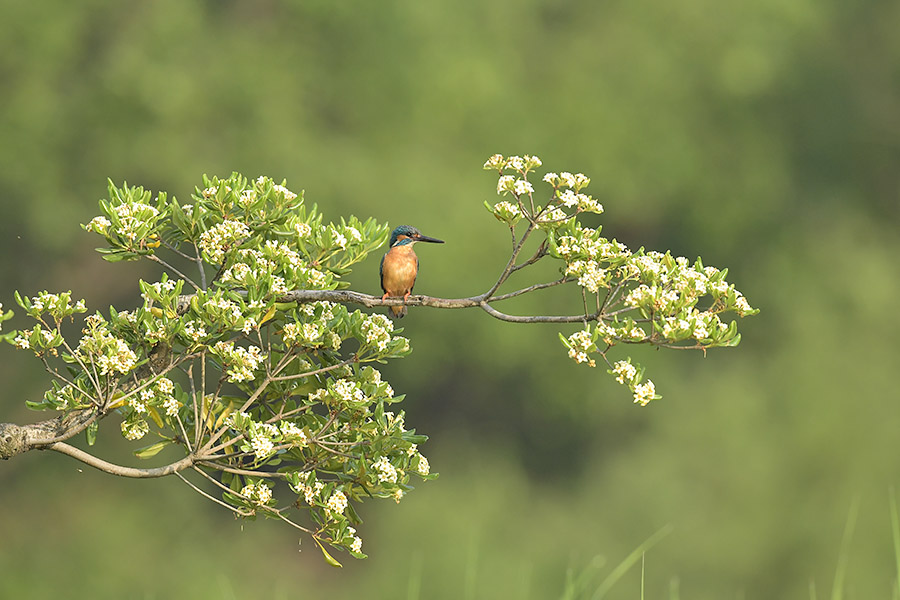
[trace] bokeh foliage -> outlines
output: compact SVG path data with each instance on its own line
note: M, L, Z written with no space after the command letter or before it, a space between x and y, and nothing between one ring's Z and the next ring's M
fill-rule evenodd
M351 213L396 225L408 223L449 243L422 252L418 292L447 297L467 296L490 286L509 242L481 204L496 200L494 179L479 168L486 155L531 152L592 176L591 191L607 209L595 222L630 246L662 247L732 269L729 276L764 313L745 323L740 350L671 356L641 355L666 397L643 411L615 399L618 385L570 363L540 329L499 323L475 311L412 310L404 325L416 351L386 374L436 448L428 456L442 477L400 506L388 506L372 520L370 560L343 573L324 572L308 546L293 554L294 537L265 529L252 533L186 496L175 482L159 491L143 482L108 481L64 458L39 454L1 465L4 524L15 542L0 549L2 595L119 597L149 570L162 574L136 594L151 597L287 596L310 590L336 597L404 597L502 597L512 577L531 598L559 596L568 566L579 571L601 553L610 567L667 523L675 530L647 555L647 590L663 597L676 577L682 597L806 597L811 578L824 597L834 574L844 520L855 496L862 508L849 556L848 589L859 597L885 597L893 578L886 490L897 483L895 364L897 269L900 44L894 31L900 9L896 4L759 0L725 5L707 0L629 2L287 2L6 2L0 24L0 199L3 290L69 289L92 305L127 303L134 290L93 255L94 241L75 225L91 219L108 177L154 189L191 190L198 173L240 172L286 178L332 221ZM4 420L36 418L19 407L43 392L44 378L8 349L2 365ZM377 293L377 255L351 275L352 289ZM521 310L566 311L551 293L522 302ZM613 597L638 598L636 573L614 589ZM183 573L185 562L209 572L202 582ZM135 554L127 567L109 571L128 551Z

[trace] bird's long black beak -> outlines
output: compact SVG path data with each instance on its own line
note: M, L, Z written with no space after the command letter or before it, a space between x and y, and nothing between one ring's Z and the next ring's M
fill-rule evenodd
M441 243L446 243L442 240L422 235L423 234L417 234L412 238L418 242Z

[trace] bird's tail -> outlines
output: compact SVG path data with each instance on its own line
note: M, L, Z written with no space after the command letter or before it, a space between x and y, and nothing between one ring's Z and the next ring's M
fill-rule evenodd
M391 318L399 319L407 315L407 306L403 305L401 306L393 306L389 307L388 314Z

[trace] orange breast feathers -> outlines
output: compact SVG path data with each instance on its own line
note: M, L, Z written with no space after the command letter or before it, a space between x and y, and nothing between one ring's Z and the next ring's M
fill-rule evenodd
M416 280L418 264L417 258L411 244L392 247L385 256L382 268L382 289L391 296L401 297L411 293Z

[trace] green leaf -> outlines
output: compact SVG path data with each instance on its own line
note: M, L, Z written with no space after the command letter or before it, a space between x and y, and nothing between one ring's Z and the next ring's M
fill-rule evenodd
M741 339L741 334L736 334L733 338L721 344L721 346L726 347L735 347L740 343Z
M333 566L338 568L342 568L342 564L336 560L333 556L331 556L318 539L314 537L314 540L320 549L327 563Z
M89 446L95 445L98 428L98 422L94 421L85 430L87 442Z
M351 503L348 503L346 510L347 515L348 519L353 526L358 526L362 523L362 519L361 519Z
M164 440L145 447L134 451L135 456L141 459L147 459L154 456L160 452L163 448L172 443L172 440Z

